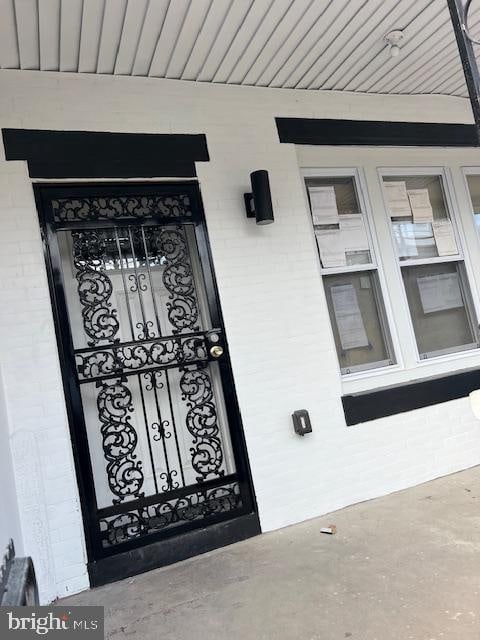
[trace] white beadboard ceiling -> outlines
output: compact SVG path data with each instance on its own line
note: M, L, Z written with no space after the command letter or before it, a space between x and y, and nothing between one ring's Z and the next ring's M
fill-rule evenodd
M0 68L159 77L195 81L316 90L340 90L375 93L467 95L462 69L451 24L446 0L0 0ZM383 37L391 29L403 29L405 40L399 58L390 57ZM480 38L480 4L473 2L470 31Z

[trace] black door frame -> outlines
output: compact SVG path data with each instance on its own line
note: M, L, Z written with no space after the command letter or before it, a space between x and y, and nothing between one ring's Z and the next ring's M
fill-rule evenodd
M261 533L246 445L228 350L228 342L221 311L205 217L198 182L190 180L177 182L143 182L139 181L107 182L35 183L34 189L41 230L55 325L60 362L85 534L89 573L92 587L177 561ZM225 402L236 466L236 473L244 505L234 518L219 514L197 522L185 524L169 533L159 532L121 544L121 551L107 551L99 544L97 507L87 438L73 349L73 343L68 316L56 231L76 223L54 223L50 202L52 198L83 196L96 197L122 195L176 194L180 190L189 196L193 214L191 218L151 218L124 222L132 225L155 221L161 224L193 224L207 296L207 301L213 325L220 328L225 339L226 356L218 361L224 389ZM82 228L109 226L105 221L82 223Z

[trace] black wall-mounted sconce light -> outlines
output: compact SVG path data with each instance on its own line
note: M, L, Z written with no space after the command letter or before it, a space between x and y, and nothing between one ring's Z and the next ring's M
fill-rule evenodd
M252 188L252 192L244 194L246 209L248 218L255 218L258 225L264 225L273 223L274 219L268 173L266 170L258 170L250 174Z

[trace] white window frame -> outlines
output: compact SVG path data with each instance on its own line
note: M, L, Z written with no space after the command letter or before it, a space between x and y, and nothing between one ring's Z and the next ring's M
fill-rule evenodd
M478 241L480 244L480 228L475 223L474 217L475 213L470 192L467 178L472 175L480 177L480 166L462 166L461 170L464 186L468 201L472 220L474 224Z
M392 351L393 364L385 364L372 368L368 365L359 365L350 373L343 373L337 358L339 369L342 380L351 381L373 377L382 376L393 371L404 369L404 364L390 298L384 276L382 258L378 241L376 236L372 210L368 193L367 185L363 169L356 167L309 167L301 169L302 182L309 215L311 233L317 256L323 291L323 276L353 273L364 271L375 271L378 279ZM370 247L371 262L367 264L325 268L322 265L317 245L311 211L306 178L330 178L350 178L354 179L354 184ZM333 340L333 328L329 314L329 321Z
M383 201L385 215L387 219L393 251L395 257L396 269L401 286L404 308L408 310L408 323L412 345L414 350L416 366L420 367L430 365L435 362L452 361L470 356L480 351L479 345L470 349L468 345L454 350L449 350L423 359L420 355L402 273L402 267L417 266L425 264L442 264L448 262L463 263L473 307L474 318L478 323L480 304L470 261L464 230L462 226L461 217L455 194L451 173L448 167L440 166L401 166L399 167L376 167ZM383 177L423 176L436 176L440 178L446 205L459 252L452 256L441 256L417 260L399 260L384 184Z

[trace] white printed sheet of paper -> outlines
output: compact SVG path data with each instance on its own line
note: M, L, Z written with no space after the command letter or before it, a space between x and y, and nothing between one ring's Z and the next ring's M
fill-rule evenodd
M309 192L312 212L312 216L314 225L339 224L339 217L335 193L334 186L324 186L322 187L310 187Z
M344 245L342 239L341 231L337 229L331 229L323 230L315 229L315 234L323 268L342 267L347 265Z
M340 230L345 251L369 251L369 244L362 214L349 214L340 216Z
M438 253L439 256L458 255L458 250L452 225L451 220L442 220L440 221L434 221L432 224L433 231Z
M390 212L390 217L411 217L412 213L409 199L406 187L406 183L403 181L384 181L384 188Z
M422 307L425 314L462 307L464 306L459 281L458 273L448 273L417 278Z
M428 223L433 222L433 210L430 201L428 189L412 189L407 191L408 196L410 203L414 223Z
M367 347L369 344L358 301L354 285L349 284L345 285L331 286L331 294L335 317L340 339L342 350L347 350L362 347Z

